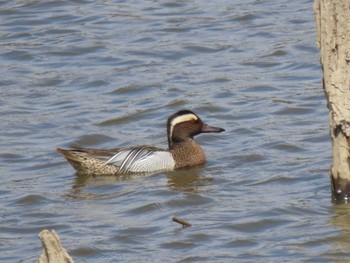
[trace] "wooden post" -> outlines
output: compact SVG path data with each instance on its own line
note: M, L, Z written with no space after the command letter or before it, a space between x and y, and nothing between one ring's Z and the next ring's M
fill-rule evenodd
M42 243L43 249L43 251L37 263L74 263L74 261L73 260L62 246L59 238L57 234L53 229L51 233L47 230L42 230L39 235L40 238Z
M314 0L314 6L315 16L318 34L318 46L320 49L320 61L323 72L323 86L328 103L330 131L332 142L332 150L333 162L330 169L330 173L332 185L332 190L334 199L347 202L350 197L350 0Z

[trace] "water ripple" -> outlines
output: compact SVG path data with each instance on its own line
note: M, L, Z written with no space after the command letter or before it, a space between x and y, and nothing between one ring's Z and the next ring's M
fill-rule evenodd
M311 1L208 1L115 2L101 1L6 1L1 4L0 55L1 68L0 93L1 126L0 141L1 179L0 262L34 262L42 251L37 235L43 228L54 229L59 233L62 243L77 262L194 262L252 262L259 261L278 262L287 260L298 262L348 260L348 208L331 203L328 171L331 159L328 125L328 111L321 84L321 75ZM72 145L103 148L148 144L167 148L166 118L181 108L193 109L208 124L226 128L226 133L201 135L196 138L206 152L208 163L203 167L166 173L100 177L88 177L77 174L55 150L57 146L68 147ZM170 220L175 215L189 221L193 227L184 228Z

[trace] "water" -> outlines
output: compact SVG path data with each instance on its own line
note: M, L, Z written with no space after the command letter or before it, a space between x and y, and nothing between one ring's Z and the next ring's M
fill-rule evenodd
M0 149L1 173L0 262L32 262L39 258L42 248L37 234L43 229L55 229L75 262L320 262L349 260L349 210L347 205L332 204L328 171L331 161L326 102L321 85L321 73L311 1L149 1L17 1L0 3L0 99L1 117ZM86 178L77 175L65 160L54 151L57 146L68 147L73 144L89 147L113 147L143 144L166 146L165 122L168 116L182 108L192 109L209 124L225 128L226 133L202 135L197 138L206 150L208 164L203 168L144 176ZM174 215L187 220L194 226L185 229L171 220Z

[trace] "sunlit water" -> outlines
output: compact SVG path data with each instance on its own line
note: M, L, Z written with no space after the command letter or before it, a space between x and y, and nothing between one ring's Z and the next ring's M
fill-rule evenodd
M23 1L4 1L0 5L0 107L1 111L0 156L1 163L0 206L0 262L32 262L39 258L42 248L37 234L44 228L57 230L64 246L76 262L296 262L305 261L324 262L350 259L349 210L346 205L336 205L331 202L328 169L331 162L326 102L321 85L321 77L312 6L312 1L104 1ZM57 146L68 147L73 144L88 147L114 147L143 144L166 147L165 121L169 115L182 108L194 110L208 124L226 128L226 133L202 135L197 138L207 152L208 164L203 168L144 176L86 178L76 175L71 166L54 151ZM174 215L187 220L194 226L185 229L171 220Z

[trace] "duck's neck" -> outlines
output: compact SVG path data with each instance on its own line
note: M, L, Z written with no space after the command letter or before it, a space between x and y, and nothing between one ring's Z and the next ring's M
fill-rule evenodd
M201 165L202 165L206 162L206 158L203 150L200 145L196 143L193 139L188 138L187 140L179 142L174 142L170 145L169 149L172 154L176 164L175 168L177 169L181 168L190 167Z

